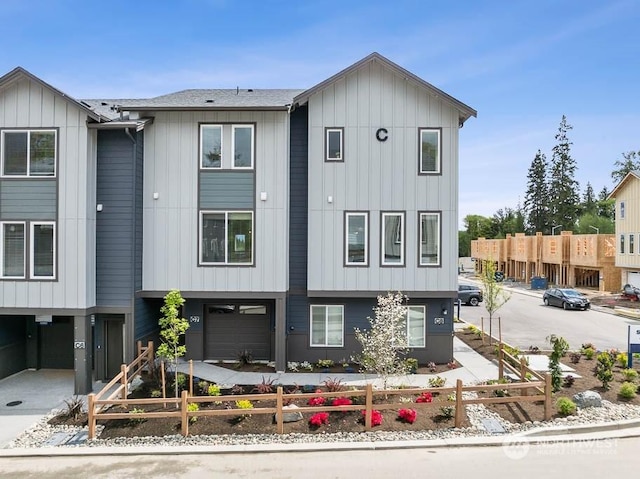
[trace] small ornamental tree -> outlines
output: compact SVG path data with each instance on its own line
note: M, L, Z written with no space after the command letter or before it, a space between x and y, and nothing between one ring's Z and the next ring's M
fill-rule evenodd
M157 355L170 363L174 373L175 397L179 397L177 374L177 363L178 359L186 354L186 346L181 343L181 339L189 327L189 322L185 319L179 317L180 309L185 301L178 290L170 290L164 298L164 304L159 311L164 315L159 321L159 325L161 329L160 334L162 343L157 350Z
M400 292L394 293L389 292L386 296L379 295L377 299L378 303L374 310L375 316L367 318L370 324L370 328L366 330L355 329L355 337L362 346L362 352L351 359L361 364L362 370L373 372L383 380L383 386L386 390L389 376L407 373L407 365L403 357L408 352L407 329L406 321L407 313L407 308L405 304L408 298Z
M551 378L552 388L553 392L558 392L562 387L562 370L560 364L561 357L564 357L569 350L569 343L562 337L552 334L547 338L549 341L553 349L549 359L548 365Z
M483 272L481 279L480 277L483 287L484 306L489 315L489 328L490 344L492 341L492 322L493 316L498 309L499 309L510 299L511 295L505 291L501 283L495 279L496 267L495 262L490 258L487 260L483 260L482 268Z

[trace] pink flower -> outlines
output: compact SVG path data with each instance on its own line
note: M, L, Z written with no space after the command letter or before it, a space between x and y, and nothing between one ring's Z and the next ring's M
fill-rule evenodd
M336 406L351 405L352 403L351 399L344 397L338 397L332 400L332 406Z
M417 413L415 410L411 409L400 409L398 412L398 417L401 421L406 422L410 424L414 423L417 417Z
M308 404L310 406L320 406L324 405L326 401L324 397L314 397L309 399Z
M371 419L371 425L373 426L377 426L381 424L383 419L383 416L380 411L376 410L372 410ZM363 418L366 420L366 411L363 410L362 413Z
M315 414L309 419L309 424L312 426L319 427L324 424L328 424L328 422L329 414L325 412L319 412Z
M416 403L431 403L433 400L432 394L429 392L423 392L420 396L416 398Z

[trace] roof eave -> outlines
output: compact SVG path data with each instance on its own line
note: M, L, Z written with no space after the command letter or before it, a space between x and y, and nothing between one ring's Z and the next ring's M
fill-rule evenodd
M277 106L252 106L242 107L222 106L218 107L196 106L134 106L120 105L117 110L121 112L125 111L134 112L141 111L289 111L289 105Z
M610 194L608 195L607 199L615 199L616 195L617 192L628 182L631 177L635 177L640 180L640 171L630 171L625 176L614 188Z

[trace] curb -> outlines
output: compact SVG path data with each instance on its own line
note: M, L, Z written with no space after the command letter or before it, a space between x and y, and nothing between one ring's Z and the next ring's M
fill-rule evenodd
M249 453L270 453L340 451L370 451L400 449L434 449L446 447L490 447L507 446L517 443L560 443L586 439L578 436L598 434L587 440L596 440L634 438L640 437L640 418L592 425L545 427L531 431L487 436L477 436L423 440L407 440L363 442L292 443L241 445L118 446L86 447L49 447L26 449L0 449L0 458L50 457L54 456L75 457L160 455L244 454Z

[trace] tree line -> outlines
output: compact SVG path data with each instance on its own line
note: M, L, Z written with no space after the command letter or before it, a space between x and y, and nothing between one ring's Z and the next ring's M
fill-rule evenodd
M524 233L531 235L541 232L546 235L569 229L577 234L596 233L611 233L615 232L614 219L614 200L608 198L610 192L605 185L597 194L589 181L582 192L575 177L577 166L576 160L572 157L569 133L572 128L563 114L555 137L556 143L552 149L550 161L540 149L535 155L528 170L526 190L523 203L518 203L515 208L507 207L501 208L490 217L478 215L467 215L464 219L465 230L459 231L459 256L470 256L470 241L481 237L492 239L505 238L507 234ZM614 185L618 183L631 171L640 171L640 150L622 153L622 158L615 161L611 175Z

